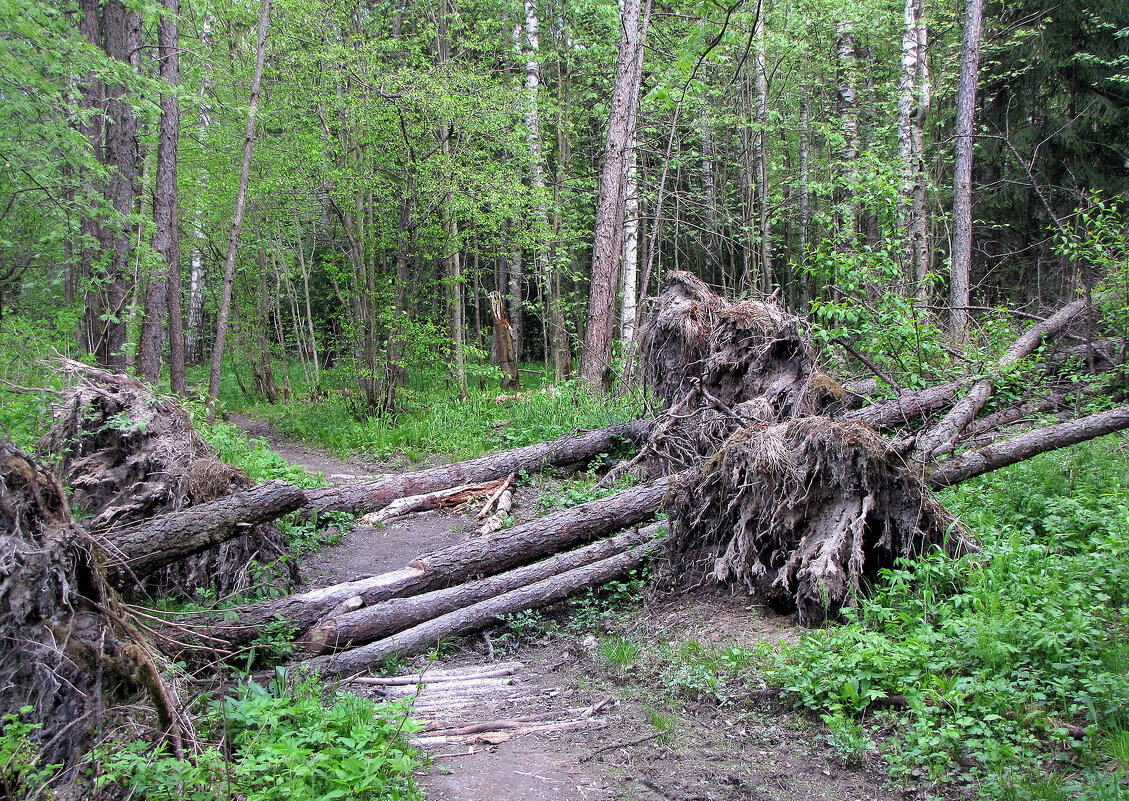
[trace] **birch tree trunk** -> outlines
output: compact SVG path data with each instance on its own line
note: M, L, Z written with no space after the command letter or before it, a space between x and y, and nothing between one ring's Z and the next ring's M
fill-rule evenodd
M621 307L620 322L621 337L625 352L630 348L634 335L636 311L639 252L639 214L638 147L637 137L632 136L628 158L625 192L625 215L623 231L623 299Z
M930 252L927 223L927 181L924 145L924 129L931 105L931 88L928 58L928 31L923 0L916 0L917 39L918 43L917 66L917 106L911 125L912 158L914 166L913 184L912 233L915 269L914 276L918 297L925 302L928 291L926 280L930 266Z
M916 0L904 0L901 62L898 87L898 165L901 177L901 192L898 227L902 240L903 273L907 282L913 281L915 275L914 266L915 245L912 232L916 163L914 159L913 135L916 87L918 76L919 43L916 10Z
M247 125L244 134L244 144L240 179L226 258L220 308L217 316L216 337L211 359L207 406L209 420L214 418L218 396L223 354L230 312L235 263L246 205L246 199L251 159L253 147L261 78L264 64L267 36L270 20L270 0L263 0L258 24L256 58L251 87Z
M203 345L202 340L205 270L202 249L205 238L202 219L203 204L205 203L208 172L205 166L200 167L200 188L195 205L193 217L193 242L190 260L189 303L186 336L187 359L193 363L200 363L203 359ZM212 87L210 61L205 65L198 95L200 99L197 132L201 142L206 141L207 130L211 122L209 97ZM214 18L210 11L205 11L201 24L201 42L210 59Z
M961 55L961 63L957 97L953 205L953 235L950 272L950 334L959 341L965 340L969 323L970 281L972 238L971 180L974 120L979 63L983 0L967 0Z

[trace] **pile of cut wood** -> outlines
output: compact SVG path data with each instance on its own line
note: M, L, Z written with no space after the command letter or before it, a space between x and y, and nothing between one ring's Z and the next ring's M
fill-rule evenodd
M45 607L4 614L0 666L29 658L20 648L85 650L89 662L71 661L70 685L87 694L102 678L102 660L115 642L144 642L144 655L232 657L251 647L267 626L290 628L304 660L328 674L348 675L371 669L389 656L433 647L438 640L491 626L500 616L553 603L624 574L661 549L664 581L673 586L711 584L743 587L812 625L835 618L878 570L934 547L974 551L973 541L931 496L930 492L1045 451L1129 427L1129 405L1078 418L1071 414L1082 399L1076 383L1055 378L1070 360L1097 365L1092 353L1105 352L1107 373L1086 384L1087 392L1117 399L1124 390L1119 352L1073 334L1091 307L1078 300L1023 332L998 362L974 377L912 392L894 387L894 399L871 403L820 370L803 321L769 303L725 302L689 273L674 273L643 336L643 373L666 408L658 416L450 465L303 491L279 481L256 486L218 463L171 400L153 399L137 381L68 362L79 381L60 409L51 449L62 454L61 477L92 516L88 534L71 522L54 479L18 466L3 474L3 510L11 521L10 561L31 560L60 589ZM469 500L483 501L480 536L416 558L402 569L228 611L224 618L161 625L136 607L114 611L108 603L119 594L198 586L201 568L229 588L251 558L269 559L278 546L273 520L298 508L311 515L337 510L377 519ZM593 501L503 529L516 475L587 462L630 445L638 452L611 473L634 472L640 483ZM1009 404L995 397L996 382L1018 370L1041 370L1043 391ZM12 679L44 718L76 713L17 672ZM151 693L173 730L171 692L158 681ZM72 610L83 608L104 623L74 630ZM671 532L660 549L660 526L652 522L665 509ZM34 647L13 634L34 626ZM1027 359L1042 345L1038 364Z

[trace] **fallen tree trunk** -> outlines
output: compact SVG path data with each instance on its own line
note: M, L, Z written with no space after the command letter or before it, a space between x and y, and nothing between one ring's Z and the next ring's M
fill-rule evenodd
M551 577L607 558L639 545L653 541L659 533L659 523L640 530L623 532L611 538L523 567L472 582L407 598L397 598L346 612L320 621L304 639L309 653L318 654L351 648L385 637L447 613Z
M967 451L937 464L926 471L926 483L933 488L948 487L982 474L1014 464L1044 452L1058 449L1129 428L1129 404L1083 418L1032 430L978 449Z
M583 588L608 582L640 566L650 550L645 546L638 546L607 559L557 575L443 615L384 639L338 654L322 656L308 660L306 664L328 675L350 674L370 669L392 655L414 653L432 647L443 638L457 636L486 627L502 616L545 606L563 599Z
M659 511L667 493L690 477L684 473L627 489L604 498L555 512L533 521L423 555L403 569L284 598L251 605L238 610L238 620L214 624L207 633L237 646L246 644L255 639L266 624L279 620L288 621L300 635L344 603L370 605L393 598L409 596L459 583L473 576L495 574L649 520Z
M301 489L281 480L274 480L206 503L156 517L125 529L107 531L104 535L128 572L139 578L143 578L168 565L244 534L250 527L274 520L305 505L307 494Z
M646 435L653 421L648 419L572 434L547 443L540 443L471 460L411 473L381 476L373 479L308 491L311 510L319 512L336 511L363 514L380 509L401 497L426 494L460 485L496 480L521 471L536 472L547 466L557 467L586 461L614 449L619 440L638 444Z
M1051 317L1031 327L1015 340L994 367L991 375L976 382L965 396L930 430L919 436L915 448L917 458L923 462L941 450L954 444L964 429L981 412L994 390L994 381L1002 374L1016 366L1023 359L1030 355L1044 338L1058 332L1089 308L1089 301L1083 298L1068 304Z

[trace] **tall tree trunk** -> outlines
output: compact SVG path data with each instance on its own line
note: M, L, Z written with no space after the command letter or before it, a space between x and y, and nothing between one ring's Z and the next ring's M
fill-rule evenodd
M621 244L627 164L635 127L646 35L652 5L648 0L644 11L642 0L622 0L620 49L609 117L604 160L597 202L586 333L579 374L596 386L603 386L610 375L605 375L611 363L615 305Z
M811 298L810 285L810 277L808 273L811 213L810 202L809 150L810 144L809 111L809 103L805 92L800 111L800 135L799 152L800 190L799 253L802 276L801 281L801 305L805 311Z
M856 244L858 221L858 211L855 187L857 180L857 161L859 153L858 134L858 114L855 81L857 74L857 57L852 21L844 20L838 25L837 48L839 64L839 82L840 128L843 141L840 157L842 174L840 182L843 187L839 213L839 236L841 250L852 251Z
M256 59L252 80L247 124L244 133L244 144L241 171L226 259L220 308L217 316L216 337L211 360L207 406L209 419L214 418L218 396L224 347L230 312L235 263L245 210L250 166L253 147L261 78L264 64L267 36L270 20L270 0L263 0L258 25Z
M531 168L530 180L535 199L535 221L538 232L537 248L534 255L537 277L541 284L543 312L542 320L545 333L549 334L550 298L550 270L548 244L546 240L549 225L545 193L543 145L540 124L541 65L539 59L539 21L537 9L537 0L524 0L525 24L525 76L527 143ZM550 342L545 342L545 357L549 358Z
M913 216L914 178L917 168L914 160L913 133L919 51L918 24L916 13L917 0L904 0L901 63L898 87L898 166L901 177L901 197L899 203L898 228L902 243L903 274L907 283L912 283L914 276L913 266L915 250L912 232Z
M770 293L773 280L771 219L769 204L767 152L768 104L768 93L767 58L765 36L765 20L767 13L763 0L759 0L754 31L755 44L754 63L756 98L756 121L755 142L758 239L761 268L759 272L761 293Z
M124 86L112 83L106 87L105 160L111 169L106 197L118 217L110 227L103 227L103 248L112 255L107 277L108 287L102 315L104 323L99 362L121 371L127 366L125 347L128 332L124 317L129 298L131 281L132 230L127 221L138 197L137 172L139 146L136 120ZM139 68L141 47L140 13L128 10L122 0L108 0L104 7L104 31L105 51L111 58L129 64L134 71Z
M146 381L155 384L159 376L162 326L167 309L170 346L170 381L172 390L178 394L186 394L184 367L185 360L179 260L177 161L180 113L176 88L179 84L179 36L177 18L180 11L180 0L164 0L165 11L158 20L158 44L161 80L174 91L165 90L161 97L161 112L154 193L154 222L153 249L162 258L164 275L152 274L146 298L145 319L142 327L137 370Z
M970 284L972 237L971 179L973 140L973 131L978 77L983 0L967 0L966 5L956 112L956 134L953 199L953 236L950 273L950 334L959 341L966 337L969 322Z
M467 396L467 380L465 364L463 299L460 249L458 223L454 206L454 194L449 190L444 193L441 213L446 237L446 247L449 253L444 259L444 263L448 288L448 308L453 344L454 369L459 398L464 400ZM451 43L449 33L449 14L454 10L449 6L450 0L440 0L437 46L437 61L441 66L450 60ZM437 131L440 148L445 157L449 156L452 131L448 122L441 119Z
M911 141L914 170L913 180L912 221L911 225L915 267L914 276L918 296L923 302L928 291L926 278L930 270L930 254L927 213L927 181L924 145L924 129L931 105L931 88L928 58L928 31L923 0L916 0L917 37L918 41L916 109L911 125Z
M101 233L98 218L90 208L81 221L80 267L84 290L84 315L81 333L81 345L101 362L100 349L103 338L103 296L93 283L99 276L99 268L95 263ZM87 141L94 159L104 160L104 143L103 84L93 70L84 75L82 91L82 106L89 114L79 129ZM102 44L102 18L99 0L81 0L80 34L89 45L100 48ZM91 195L96 187L90 187Z
M190 259L189 304L186 336L188 360L194 363L203 362L203 313L206 272L202 249L205 238L202 217L208 174L206 167L200 166L200 185L193 216L193 241ZM209 61L204 67L199 93L200 103L197 130L200 141L204 142L211 120L209 102L212 80ZM210 11L205 11L201 24L201 42L210 56L214 18Z
M621 337L625 353L629 350L633 340L636 314L639 254L639 221L638 139L633 135L628 158L625 192L625 214L623 232L623 299L621 307L620 322Z

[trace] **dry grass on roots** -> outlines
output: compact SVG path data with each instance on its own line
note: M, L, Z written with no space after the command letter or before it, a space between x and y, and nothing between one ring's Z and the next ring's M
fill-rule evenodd
M42 447L45 452L59 455L58 469L65 484L73 489L76 506L92 516L86 525L93 535L102 535L161 514L177 511L250 487L253 482L239 469L222 463L195 430L185 410L172 398L154 396L151 388L133 378L66 360L62 366L78 380L55 410L52 429ZM149 581L149 591L190 594L197 589L215 586L222 595L249 587L248 564L272 562L286 552L285 542L274 523L254 527L247 534L165 568Z
M953 519L899 463L899 459L884 440L863 424L808 416L778 425L759 425L737 432L705 466L701 480L682 489L670 511L674 530L669 542L670 564L666 582L681 584L712 582L744 586L783 611L797 610L801 623L814 626L838 617L842 608L851 604L863 585L900 558L918 556L929 547L945 545Z

